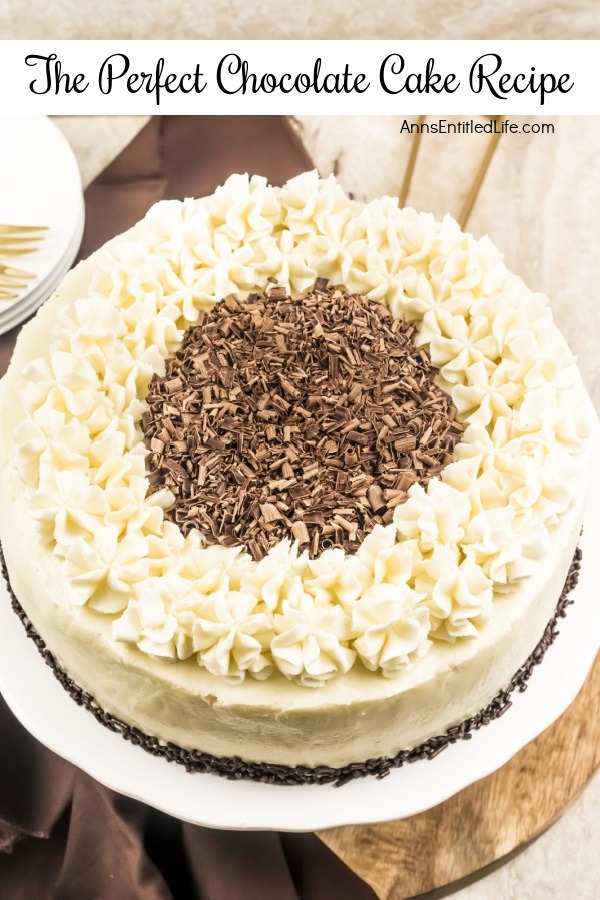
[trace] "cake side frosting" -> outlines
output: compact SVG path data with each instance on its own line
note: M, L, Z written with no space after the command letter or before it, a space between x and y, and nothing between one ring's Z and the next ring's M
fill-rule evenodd
M157 205L127 238L113 242L84 269L52 329L51 349L25 367L24 416L16 428L16 463L41 533L63 568L71 607L86 607L110 620L113 639L129 643L152 658L181 663L194 658L213 675L238 684L248 674L260 679L279 671L307 686L319 686L340 673L347 677L358 656L367 668L395 677L430 651L432 641L477 640L492 612L494 594L532 576L548 555L549 533L577 498L575 458L587 430L575 364L542 299L509 274L491 242L464 235L450 218L439 224L386 198L363 206L348 200L332 178L322 182L309 173L276 190L261 180L234 176L209 199ZM415 485L389 525L374 529L354 555L331 549L313 560L284 540L257 563L237 548L207 547L195 529L185 538L163 513L174 501L167 491L150 493L140 423L149 379L180 344L185 330L223 294L262 288L270 277L294 290L304 290L318 275L389 305L392 313L419 322L419 344L427 350L467 427L451 464L424 489Z

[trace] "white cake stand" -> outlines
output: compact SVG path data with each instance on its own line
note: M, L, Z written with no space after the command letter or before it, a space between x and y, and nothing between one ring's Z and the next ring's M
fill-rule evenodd
M532 676L525 694L514 693L511 711L474 734L472 739L449 746L440 756L395 769L383 781L369 776L336 789L330 785L275 786L247 781L229 781L214 774L189 774L180 766L152 756L104 727L86 710L77 706L56 679L12 610L4 582L0 587L0 690L15 715L40 742L111 789L141 801L182 820L213 828L294 831L311 831L352 824L364 824L409 817L436 806L464 788L497 770L556 720L572 702L582 686L597 653L600 630L600 553L600 463L595 464L582 537L583 561L579 584L571 595L575 602L559 625L560 635ZM600 427L594 414L594 430L598 439Z

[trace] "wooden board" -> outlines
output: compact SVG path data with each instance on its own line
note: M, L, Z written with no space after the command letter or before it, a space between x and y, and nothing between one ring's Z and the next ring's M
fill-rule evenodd
M370 885L382 900L402 900L424 894L439 897L476 878L486 873L537 837L556 820L581 791L600 763L600 661L599 657L581 692L560 719L498 771L461 792L436 808L408 819L373 825L338 828L319 832L321 839Z

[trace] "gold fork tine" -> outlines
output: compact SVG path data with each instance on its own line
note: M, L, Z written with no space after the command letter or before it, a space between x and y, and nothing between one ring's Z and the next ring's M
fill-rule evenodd
M7 284L10 286L15 285L22 282L24 285L27 284L27 281L17 276L12 275L8 275L0 273L0 284Z
M22 247L16 248L8 247L4 247L0 242L0 257L11 257L25 255L35 252L38 248L38 246Z
M22 236L2 235L0 232L0 246L8 245L13 246L35 243L39 245L43 241L43 237L35 235Z
M48 230L49 226L21 225L0 224L0 234L15 234L36 232Z
M8 265L0 264L0 275L5 275L11 277L24 278L28 279L37 277L36 274L19 268Z
M0 300L16 299L20 295L17 293L12 291L8 291L0 289Z
M0 289L14 290L19 292L24 288L28 287L27 283L8 280L0 276Z

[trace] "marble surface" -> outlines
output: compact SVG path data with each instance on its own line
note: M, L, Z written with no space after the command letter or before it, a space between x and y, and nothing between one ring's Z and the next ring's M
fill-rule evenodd
M600 806L600 777L596 776L576 801L549 830L525 850L491 874L454 894L456 900L552 900L596 900L600 893L600 868L597 851L600 840L598 813Z
M208 0L154 0L142 3L107 0L93 6L93 16L89 15L89 5L76 0L54 0L50 3L38 1L4 0L0 5L0 34L6 38L53 39L154 39L273 39L277 38L332 39L436 39L589 38L598 31L598 6L596 0L527 0L502 4L495 0L455 0L434 4L429 0L413 0L400 8L396 0L383 0L367 3L362 0L329 3L325 15L322 0L306 0L302 3L281 4L281 0L229 0L219 3Z
M549 294L556 319L579 358L582 373L597 407L600 411L600 357L597 346L600 335L600 260L596 247L600 229L600 117L544 119L556 126L554 135L509 135L502 137L467 227L479 236L487 231L505 253L508 263L530 286ZM593 849L600 846L600 779L598 775L560 820L525 851L493 873L454 895L461 900L539 900L576 897L580 900L594 900L600 893L600 859ZM311 155L323 174L335 171L345 188L363 199L398 191L410 147L410 137L400 133L402 118L303 117L295 123ZM465 135L423 137L408 203L420 209L458 214L465 193L485 147L486 137ZM143 117L99 118L71 118L55 120L70 140L80 163L84 185L94 177L146 121Z

